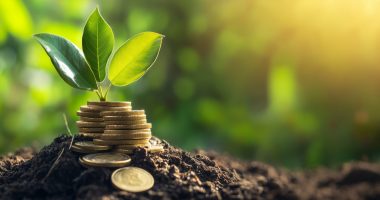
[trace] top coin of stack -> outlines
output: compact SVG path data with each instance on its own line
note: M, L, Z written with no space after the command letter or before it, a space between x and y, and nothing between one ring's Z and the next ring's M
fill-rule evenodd
M102 111L100 115L103 116L105 126L104 133L98 138L93 140L95 144L104 145L111 145L115 146L115 151L117 152L129 154L137 147L150 147L149 141L151 137L151 130L152 125L149 123L147 123L146 115L144 110L128 110L123 111Z
M79 135L92 138L99 138L104 131L106 125L105 125L102 115L101 117L101 112L106 111L121 111L119 112L127 111L131 111L131 102L88 102L86 106L81 106L77 114L80 118L77 124L79 131Z

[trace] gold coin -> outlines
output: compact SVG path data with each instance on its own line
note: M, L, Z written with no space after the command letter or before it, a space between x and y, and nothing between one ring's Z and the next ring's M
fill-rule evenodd
M85 167L87 168L91 167L91 166L86 165L81 157L78 158L80 164Z
M124 145L135 144L144 144L149 143L149 139L141 139L125 140L108 140L98 139L94 139L94 143L96 144L103 145L121 145L126 144Z
M103 133L104 129L105 128L79 128L79 132L86 133Z
M127 165L131 163L131 159L128 155L120 153L96 153L94 154L90 154L83 156L82 155L82 159L85 164L85 165L101 167L122 167Z
M84 149L77 146L72 145L70 150L71 150L78 153L86 153L84 154L90 153L94 153L98 152L94 150Z
M102 117L95 118L91 117L80 117L80 120L86 122L103 122L104 121Z
M131 111L132 109L132 107L130 106L120 106L116 107L104 106L88 106L92 109L100 111Z
M86 117L97 118L101 117L100 113L96 112L89 112L77 111L77 115L82 117Z
M145 111L143 110L132 110L130 111L104 111L100 113L102 117L103 116L126 116L137 115L141 115L145 114Z
M130 106L111 107L107 106L98 106L93 105L89 106L81 106L80 109L81 111L88 112L94 112L111 111L131 111L132 109L132 107Z
M138 124L143 124L147 123L147 121L145 117L144 119L136 120L130 120L114 121L106 121L104 122L106 126L107 125L123 125Z
M108 140L127 139L146 139L151 137L151 133L149 132L135 132L137 133L125 134L102 134L100 138L100 139L104 140Z
M106 130L105 128L104 133L105 134L128 134L142 132L150 132L150 129L146 129L132 130Z
M131 102L109 102L105 101L95 102L88 101L90 102L87 102L87 105L92 106L100 106L117 107L123 107L121 106L131 107Z
M84 137L95 138L100 138L101 137L101 133L87 133L79 132L79 135Z
M156 145L161 143L162 141L158 138L154 136L153 135L150 139L150 141L149 141L151 145Z
M104 150L108 150L111 149L111 146L103 145L97 145L92 142L94 141L77 141L79 142L75 142L72 146L73 146L84 149L98 151Z
M154 153L163 152L164 150L163 146L161 145L151 145L148 149L149 152Z
M113 152L122 153L129 155L133 154L133 149L116 149L114 150L113 151Z
M139 124L123 125L106 125L106 128L104 129L111 130L129 130L144 129L148 129L152 128L152 124L150 123L146 123L144 124Z
M83 167L88 168L95 167L93 166L88 165L83 161L82 157L80 157L78 158L79 162Z
M96 113L100 113L101 111L90 108L92 107L84 106L80 106L80 111L85 112Z
M151 146L148 142L148 144L137 144L123 145L119 145L115 146L115 148L113 149L118 150L132 150L138 148L138 147L149 148Z
M142 114L140 115L121 116L103 116L104 121L131 121L142 120L146 120L146 115L144 114Z
M112 174L111 179L114 186L119 189L129 192L142 192L148 190L153 187L154 183L154 179L152 175L148 172L143 169L136 167L125 167L115 170Z
M105 124L101 122L89 122L81 121L77 121L76 123L79 128L104 128L105 126Z

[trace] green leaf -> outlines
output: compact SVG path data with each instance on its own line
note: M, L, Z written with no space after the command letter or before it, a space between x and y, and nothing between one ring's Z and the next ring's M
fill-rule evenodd
M99 12L98 8L96 8L88 19L84 29L82 40L82 46L84 54L94 74L97 81L100 82L104 80L106 73L106 67L107 61L109 57L112 52L114 44L114 36L111 27L107 23L102 17Z
M162 42L164 36L160 34L152 32L143 32L136 35L131 38L117 50L110 64L108 77L113 85L118 86L123 86L128 85L136 81L144 75L154 63L158 55Z
M34 36L42 46L50 58L55 68L64 81L73 87L80 89L87 90L96 90L97 86L95 78L91 70L86 62L84 57L82 53L74 44L67 40L59 36L54 35L50 34L42 33L34 35Z

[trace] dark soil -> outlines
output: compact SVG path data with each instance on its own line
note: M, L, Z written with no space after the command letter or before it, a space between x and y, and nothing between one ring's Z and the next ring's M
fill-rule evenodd
M84 168L78 162L78 155L68 150L70 138L62 136L55 139L51 145L45 147L38 153L29 148L22 149L12 154L0 157L0 199L312 199L350 199L355 200L366 199L371 200L380 199L380 164L372 164L364 162L349 163L342 166L340 170L319 169L307 172L290 172L256 161L248 162L238 161L216 153L199 151L192 153L187 152L163 142L165 146L165 152L154 154L147 153L145 149L137 149L132 157L132 166L137 166L146 169L154 176L155 184L151 190L140 193L131 193L118 190L112 187L110 177L113 169L101 168ZM49 175L47 175L52 165L63 148L66 148L59 160Z

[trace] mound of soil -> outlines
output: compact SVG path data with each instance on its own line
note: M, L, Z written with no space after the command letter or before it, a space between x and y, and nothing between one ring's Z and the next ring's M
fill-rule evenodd
M380 199L380 165L363 162L350 163L343 165L341 169L337 171L322 169L306 172L289 172L282 169L278 169L263 163L254 161L250 162L240 161L212 152L197 151L193 153L186 152L170 145L164 140L165 152L153 154L149 153L144 149L137 149L132 157L132 166L138 166L148 171L154 176L155 184L151 190L140 193L131 193L118 190L112 187L110 177L113 169L101 168L85 168L78 163L78 155L67 149L71 141L69 137L62 136L55 139L51 145L45 147L38 153L28 147L11 154L0 157L0 199L314 199L366 199L371 200ZM55 167L51 168L62 149L64 149L61 157L56 163ZM77 138L74 140L83 140L83 138Z

